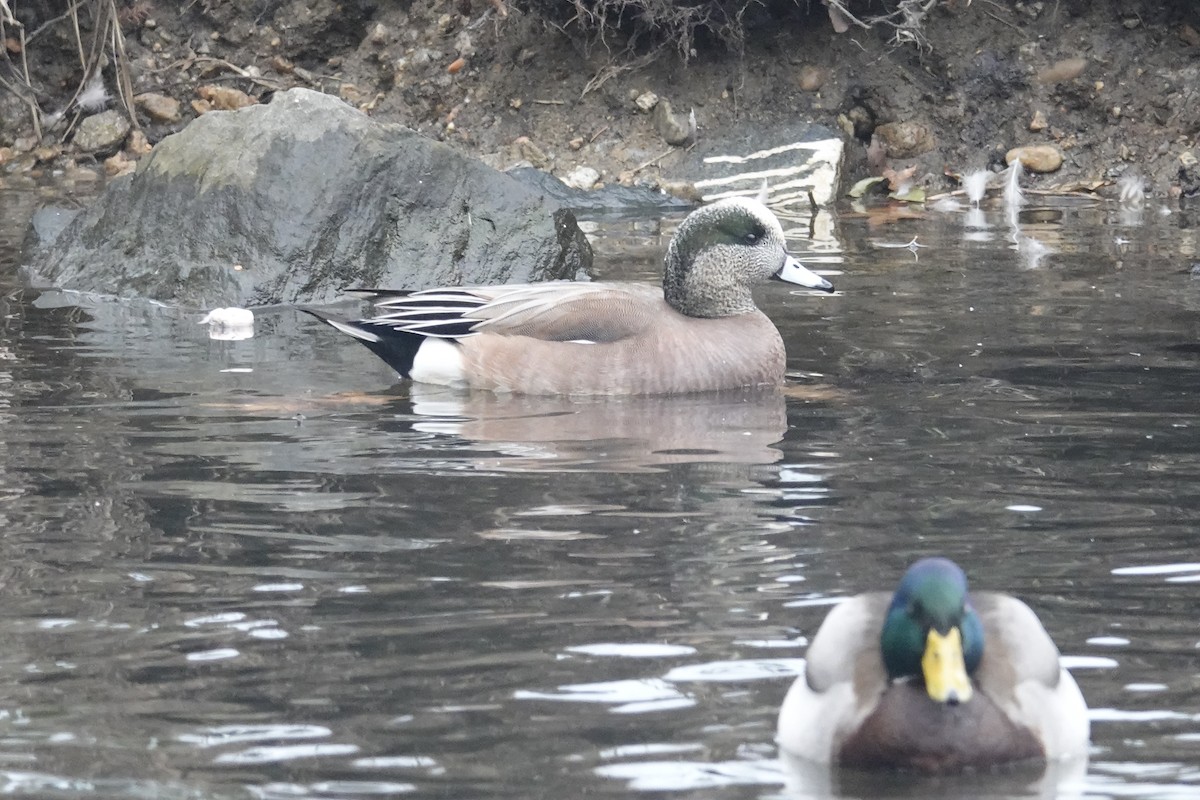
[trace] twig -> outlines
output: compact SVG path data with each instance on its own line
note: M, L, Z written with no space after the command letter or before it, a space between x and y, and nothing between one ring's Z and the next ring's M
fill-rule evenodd
M11 11L6 0L0 0L0 8L3 12L3 16L0 20L3 24L12 26L16 28L20 36L21 75L28 93L23 95L15 90L5 81L5 86L28 105L36 139L40 140L42 135L40 120L40 108L37 102L36 93L31 83L27 52L27 41L23 24L16 20Z
M75 13L79 7L86 0L75 0L66 11L59 15L46 21L32 32L28 37L28 42L31 43L42 33L56 23Z
M274 81L256 76L226 60L207 56L196 56L190 59L192 63L183 68L187 68L192 65L202 63L214 63L224 67L239 77L276 92L287 84L283 81ZM219 75L208 80L218 81L222 79Z
M675 152L677 149L673 147L656 157L636 167L632 170L633 174L639 172L646 168L655 164L667 156Z
M594 143L604 132L608 130L610 126L606 124L599 129L588 141L588 144Z
M654 61L658 55L658 51L652 51L642 56L637 58L626 64L617 64L614 58L589 79L581 93L581 98L592 92L597 90L610 80L623 72L642 69Z
M118 92L125 107L127 116L134 130L140 129L133 103L132 84L128 69L129 61L124 44L124 37L120 27L115 6L115 0L110 0L112 43Z
M533 99L532 102L539 105L565 105L565 101L561 100L553 100L549 99L545 100L539 99Z
M985 9L981 9L984 14L1020 33L1023 33L1020 27L1000 17Z

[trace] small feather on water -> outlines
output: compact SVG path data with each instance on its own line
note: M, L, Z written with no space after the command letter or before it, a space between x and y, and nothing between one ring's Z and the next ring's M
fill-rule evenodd
M962 179L962 183L967 195L969 201L974 205L978 206L982 200L986 192L987 186L991 174L987 169L982 169L964 175Z
M1020 159L1015 159L1009 167L1004 193L1004 203L1010 213L1020 208L1026 201L1020 186L1020 179L1023 172L1023 168Z
M202 324L216 325L231 327L253 325L254 317L252 310L238 307L219 307L213 309L198 322Z
M1145 197L1146 181L1143 176L1134 173L1124 175L1117 181L1118 199L1121 204L1134 207L1143 205Z
M79 94L76 100L76 106L83 111L93 113L104 110L112 98L104 86L102 73L98 70L89 78L83 90Z

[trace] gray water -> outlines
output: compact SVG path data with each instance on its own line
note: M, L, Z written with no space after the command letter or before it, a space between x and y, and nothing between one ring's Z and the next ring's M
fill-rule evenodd
M85 299L83 308L10 290L0 309L0 793L43 798L549 798L1028 797L1192 798L1200 794L1200 497L1200 282L1189 274L1200 248L1196 213L1160 215L1153 204L1138 217L1095 205L1027 213L1021 229L1053 250L1015 249L999 212L971 231L958 213L874 228L865 217L843 214L810 263L831 273L841 292L826 298L764 285L759 297L788 342L791 376L782 394L579 402L461 394L400 384L362 347L290 309L260 312L253 340L211 341L193 313ZM850 593L890 587L912 559L937 552L959 560L978 588L1005 588L1032 604L1059 645L1092 708L1093 748L1087 768L1065 776L1023 771L942 780L810 775L779 762L773 740L776 711L829 604ZM594 233L602 277L655 281L669 223L599 224ZM11 250L28 197L8 196L1 241ZM795 249L804 252L807 221L793 221ZM888 249L917 235L921 249Z

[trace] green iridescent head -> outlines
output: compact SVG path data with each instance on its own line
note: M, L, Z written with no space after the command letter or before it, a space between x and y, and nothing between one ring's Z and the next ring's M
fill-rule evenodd
M955 704L968 701L973 693L970 677L979 665L984 649L983 627L969 600L966 576L958 565L946 558L927 558L914 563L904 575L888 609L881 637L882 656L890 680L914 678L922 681L930 697L937 702Z

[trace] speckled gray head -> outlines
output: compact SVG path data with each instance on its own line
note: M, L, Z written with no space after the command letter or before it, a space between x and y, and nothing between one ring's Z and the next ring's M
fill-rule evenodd
M753 285L773 277L810 288L832 292L833 285L803 266L787 253L783 230L776 216L759 201L744 196L721 200L692 212L680 226L671 241L665 259L664 296L671 307L688 316L709 318L731 316L756 311L751 291Z

